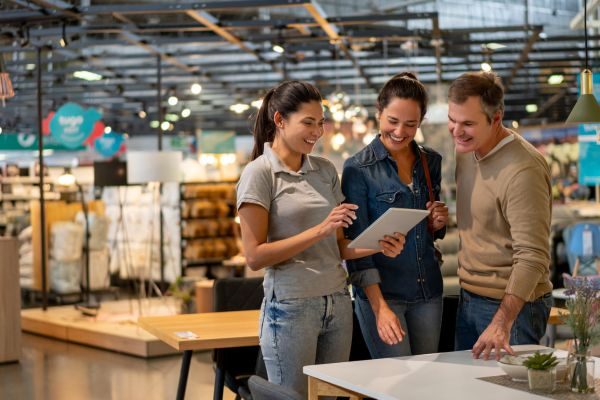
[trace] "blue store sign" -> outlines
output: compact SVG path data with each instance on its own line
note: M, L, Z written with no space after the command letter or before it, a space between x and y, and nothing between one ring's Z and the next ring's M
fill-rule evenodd
M96 122L101 118L101 114L95 109L91 108L85 109L74 103L66 103L56 112L50 124L50 128L51 136L68 148L75 148L80 146L87 138L91 133Z
M579 175L578 179L580 184L589 185L600 185L600 124L580 124L578 140L579 144ZM597 74L593 76L593 94L598 100L600 92L600 75Z
M104 157L111 157L117 154L122 144L124 139L122 134L113 132L106 134L104 134L95 140L94 145L95 149L98 153Z

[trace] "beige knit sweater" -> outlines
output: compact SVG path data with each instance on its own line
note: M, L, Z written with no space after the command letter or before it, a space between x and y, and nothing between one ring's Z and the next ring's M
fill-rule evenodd
M514 140L477 161L473 153L457 154L456 178L457 186L457 220L460 238L459 263L458 273L462 288L478 295L499 299L505 294L512 294L526 301L531 301L551 291L552 285L549 279L550 245L551 196L550 173L547 163L537 150L514 132Z

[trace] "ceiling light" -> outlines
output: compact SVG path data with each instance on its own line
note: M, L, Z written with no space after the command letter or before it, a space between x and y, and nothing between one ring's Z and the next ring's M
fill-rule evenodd
M186 108L181 111L181 116L184 118L186 118L190 116L191 114L191 110L188 108Z
M275 45L273 45L272 49L277 53L282 54L286 51L285 50L281 45L277 44Z
M171 124L167 121L163 121L161 125L161 129L164 131L168 130Z
M581 74L580 83L581 81L580 96L568 117L566 122L575 123L595 123L600 122L600 108L593 94L593 76L591 70L588 69L588 42L587 19L587 1L584 0L583 9L584 7L584 29L585 51L585 67Z
M4 107L5 103L5 100L14 97L14 92L9 74L4 63L3 53L0 53L0 99Z
M481 65L481 70L485 72L489 72L492 71L492 67L490 63L486 62L482 62Z
M26 64L26 70L31 71L35 69L36 68L36 64L30 63L28 64Z
M143 119L144 118L148 115L147 114L144 110L140 110L138 113L138 116Z
M179 115L171 113L169 113L165 115L165 120L172 122L177 122L179 119Z
M564 80L564 76L561 74L552 74L554 75L550 75L548 79L548 84L555 85L557 85L561 84Z
M514 120L512 122L512 126L514 129L518 129L519 128L519 124L518 121Z
M97 74L89 71L83 70L80 71L75 71L73 74L74 77L84 80L89 81L95 81L103 79L102 75Z
M155 120L154 120L150 122L150 127L153 128L158 128L159 126L159 121Z
M263 101L262 99L258 99L251 102L251 106L257 108L259 110L262 105Z
M200 94L202 90L202 86L200 84L196 83L192 84L190 89L192 94L196 95Z
M246 111L250 108L247 104L241 103L237 103L232 105L228 108L232 111L238 114L240 114Z
M178 98L175 96L173 95L168 98L168 104L172 106L175 106L178 102Z
M486 44L485 43L485 47L491 50L496 50L501 49L506 47L507 46L499 43L491 42Z
M538 107L537 104L527 104L525 108L526 108L526 111L530 113L534 113L538 111Z
M110 126L106 126L104 130L104 133L107 134L112 132L112 128Z

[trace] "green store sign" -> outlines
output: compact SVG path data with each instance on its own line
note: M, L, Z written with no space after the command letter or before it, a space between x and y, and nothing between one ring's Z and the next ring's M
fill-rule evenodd
M11 133L6 133L1 135L0 136L0 150L5 150L22 151L31 150L33 151L38 150L38 140L37 135L20 133L21 134ZM51 136L44 136L43 141L43 149L50 149L58 151L76 151L85 150L85 146L81 145L74 148L72 147L67 147L60 143L54 138Z

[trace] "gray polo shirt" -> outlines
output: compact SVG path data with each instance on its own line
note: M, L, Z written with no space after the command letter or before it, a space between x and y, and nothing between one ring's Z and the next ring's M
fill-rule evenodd
M237 186L237 209L244 203L252 203L264 207L269 213L268 241L272 242L296 235L322 222L334 208L344 199L336 169L327 159L306 154L300 170L296 173L287 168L272 150L270 144L266 143L264 147L264 154L251 162L244 168ZM341 259L335 235L332 234L291 258L279 264L266 268L264 280L265 297L270 300L274 294L278 300L323 296L344 290L346 283L346 273L341 264Z

